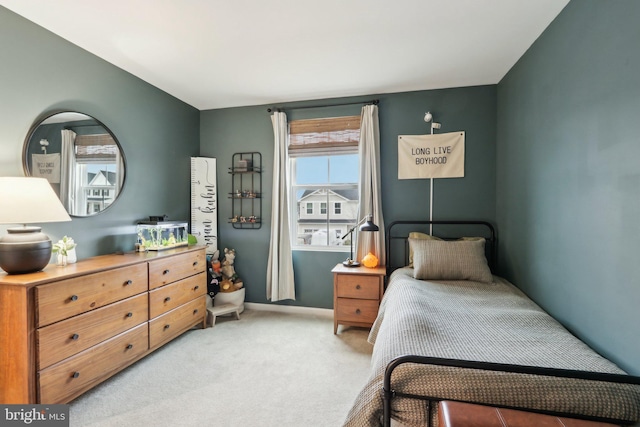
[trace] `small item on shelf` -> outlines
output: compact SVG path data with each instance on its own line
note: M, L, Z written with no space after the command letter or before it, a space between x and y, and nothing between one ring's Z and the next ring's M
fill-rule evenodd
M252 167L252 160L250 159L239 159L236 164L236 168L235 170L239 172L244 172L248 171L253 168Z
M233 223L237 223L238 221L238 217L237 215L233 217L232 216L231 221Z
M247 222L245 217L244 216L240 216L240 218L239 218L241 223L245 223Z

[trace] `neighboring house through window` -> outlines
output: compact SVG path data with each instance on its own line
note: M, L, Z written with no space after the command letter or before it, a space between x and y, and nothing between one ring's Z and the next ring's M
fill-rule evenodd
M290 193L292 197L290 211L292 215L292 247L324 250L331 248L348 249L351 242L347 239L341 240L344 233L356 224L359 204L358 193L359 162L358 151L360 116L351 116L323 119L290 121L289 151L291 172Z

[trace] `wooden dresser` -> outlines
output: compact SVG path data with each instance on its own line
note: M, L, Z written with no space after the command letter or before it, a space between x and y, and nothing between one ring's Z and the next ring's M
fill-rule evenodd
M95 257L62 267L50 265L40 272L22 275L0 274L0 403L7 404L41 403L45 404L66 403L198 324L206 325L206 261L204 247L197 246L158 252L115 254Z

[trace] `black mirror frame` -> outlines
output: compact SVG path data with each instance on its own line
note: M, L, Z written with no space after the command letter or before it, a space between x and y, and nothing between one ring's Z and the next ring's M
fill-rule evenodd
M125 188L127 175L127 160L123 149L119 141L113 132L102 122L89 114L69 109L59 109L44 113L38 117L31 126L23 143L22 156L22 162L23 170L26 176L31 176L31 171L29 167L28 156L29 152L28 148L32 138L36 130L46 120L56 115L64 113L72 113L86 116L90 119L95 121L97 126L101 126L113 139L118 147L123 165L124 175L120 189L119 187L118 195L110 205L98 212L88 215L77 215L69 213L71 217L82 218L93 217L106 211L117 202L120 197L122 192Z

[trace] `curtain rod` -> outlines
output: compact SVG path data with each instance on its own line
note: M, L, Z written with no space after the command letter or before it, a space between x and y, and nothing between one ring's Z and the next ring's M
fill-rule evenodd
M270 113L274 111L279 112L285 110L297 110L315 108L321 108L339 106L343 106L360 104L367 105L379 105L379 99L373 99L375 100L356 102L351 102L334 104L330 104L307 106L302 107L282 108L278 107L268 108L266 111Z

